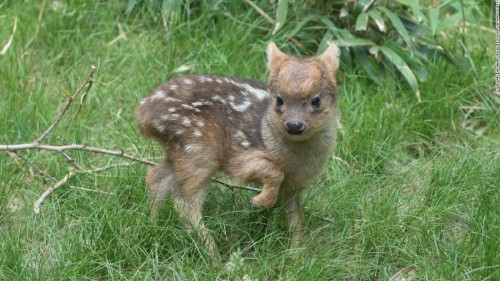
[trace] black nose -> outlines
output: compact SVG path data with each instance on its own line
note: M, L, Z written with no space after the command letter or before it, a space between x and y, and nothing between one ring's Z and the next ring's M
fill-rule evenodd
M295 135L299 135L303 133L305 129L305 125L304 122L297 120L290 120L286 122L285 122L284 126L286 130L289 134Z

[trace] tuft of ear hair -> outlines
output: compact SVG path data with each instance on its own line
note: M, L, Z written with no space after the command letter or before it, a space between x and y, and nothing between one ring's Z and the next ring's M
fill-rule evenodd
M338 47L333 43L329 41L329 45L327 49L318 57L321 62L326 66L327 70L333 74L335 74L339 67L339 61L340 51Z
M287 55L280 51L274 42L270 42L268 45L266 52L267 56L267 65L268 69L270 69L274 66L275 66L280 62L287 58Z

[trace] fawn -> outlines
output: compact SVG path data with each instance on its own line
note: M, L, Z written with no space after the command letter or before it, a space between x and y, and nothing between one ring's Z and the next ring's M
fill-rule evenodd
M301 207L301 192L309 182L321 173L335 142L337 119L337 89L335 75L339 66L339 49L332 43L322 55L301 59L283 54L272 41L267 48L267 66L269 70L269 86L257 81L206 75L192 75L175 78L157 87L152 94L141 101L136 111L136 119L141 133L156 140L166 153L166 158L154 167L149 169L146 178L152 218L157 216L158 209L165 201L167 196L172 196L174 204L183 225L188 230L197 229L202 232L210 254L214 255L215 245L202 221L202 206L207 194L207 185L215 171L222 171L240 182L256 182L262 184L262 192L250 200L255 207L272 207L277 201L285 204L292 249L299 245L303 224L303 213Z

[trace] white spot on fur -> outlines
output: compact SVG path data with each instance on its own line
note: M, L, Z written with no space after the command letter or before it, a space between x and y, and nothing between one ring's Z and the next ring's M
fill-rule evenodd
M172 113L176 112L176 108L172 107L171 106L168 110L168 112Z
M183 83L187 85L192 85L193 83L194 82L190 79L185 79L184 78Z
M164 125L157 125L156 128L160 133L164 133L164 132L166 128Z
M139 103L141 105L143 105L146 101L146 99L142 99Z
M181 115L174 113L173 114L169 114L160 116L161 121L162 120L169 121L175 121L180 119L181 117Z
M169 86L169 90L174 91L178 88L178 85L176 84L172 84Z
M222 98L218 95L214 95L216 96L212 96L211 99L214 101L219 101L223 104L226 104L227 103L225 99Z
M153 125L158 132L163 133L165 132L166 128L162 120L155 120L153 123Z
M194 107L191 106L186 104L181 104L181 107L188 110L194 110Z
M190 127L191 125L191 120L187 117L183 117L182 120L182 124L186 127Z
M209 106L213 106L214 104L212 102L208 101L204 101L203 104Z
M201 101L196 101L198 102L193 102L191 105L194 107L198 107L203 105L203 102Z
M247 83L240 83L233 80L227 79L227 83L228 82L245 90L254 95L260 100L262 100L271 95L267 91L262 89L256 88L252 86Z
M222 83L223 81L220 79L218 78L214 80L218 83Z
M234 110L238 112L245 112L252 104L252 102L248 100L245 100L244 102L238 105L237 105L232 102L229 103L230 107Z
M209 77L201 76L199 76L199 80L202 82L213 82L213 79Z
M167 97L163 99L163 101L168 103L169 102L179 102L180 100L175 98L169 97Z
M231 95L231 96L228 97L230 101L234 101L235 99L235 97Z
M202 132L200 130L196 129L193 134L194 134L195 137L199 138L203 136Z
M196 123L196 126L200 127L204 127L204 125L205 125L203 121L199 120L198 120L194 123Z
M153 100L161 99L166 97L166 93L160 90L157 91L152 95L150 99Z
M235 138L240 141L244 141L247 140L247 135L246 137L245 133L240 130L237 130L235 134L234 135Z
M186 131L184 129L180 129L176 131L175 134L176 135L181 135Z
M241 144L242 146L247 148L250 147L251 143L250 145L250 142L246 141L245 141L241 142Z

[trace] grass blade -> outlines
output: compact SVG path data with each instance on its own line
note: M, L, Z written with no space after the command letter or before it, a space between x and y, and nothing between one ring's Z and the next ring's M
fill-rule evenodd
M272 33L274 35L284 24L286 20L288 9L288 0L279 0L276 14L276 21L274 29Z
M432 35L433 39L436 34L439 22L439 8L431 8L429 11L429 17L431 28L431 37Z
M344 47L365 46L369 46L376 45L371 41L366 39L360 38L358 38L349 33L348 31L344 30L337 30L338 39L333 41L340 47Z
M361 13L357 18L355 28L356 31L366 31L368 23L369 17L370 16L366 13Z
M379 84L383 79L382 80L383 69L376 63L373 60L367 53L365 48L355 47L352 48L352 49L358 61L361 66L372 80Z
M381 14L378 10L372 10L368 12L370 16L375 22L381 32L386 32L386 27L385 22Z
M386 46L382 46L381 45L380 50L384 55L387 59L390 62L399 70L413 90L418 90L418 82L416 77L414 73L405 61L394 51L390 48Z
M407 46L411 46L412 44L410 36L405 26L398 16L396 14L384 7L380 7L379 9L388 17L394 27L401 36L405 42Z

